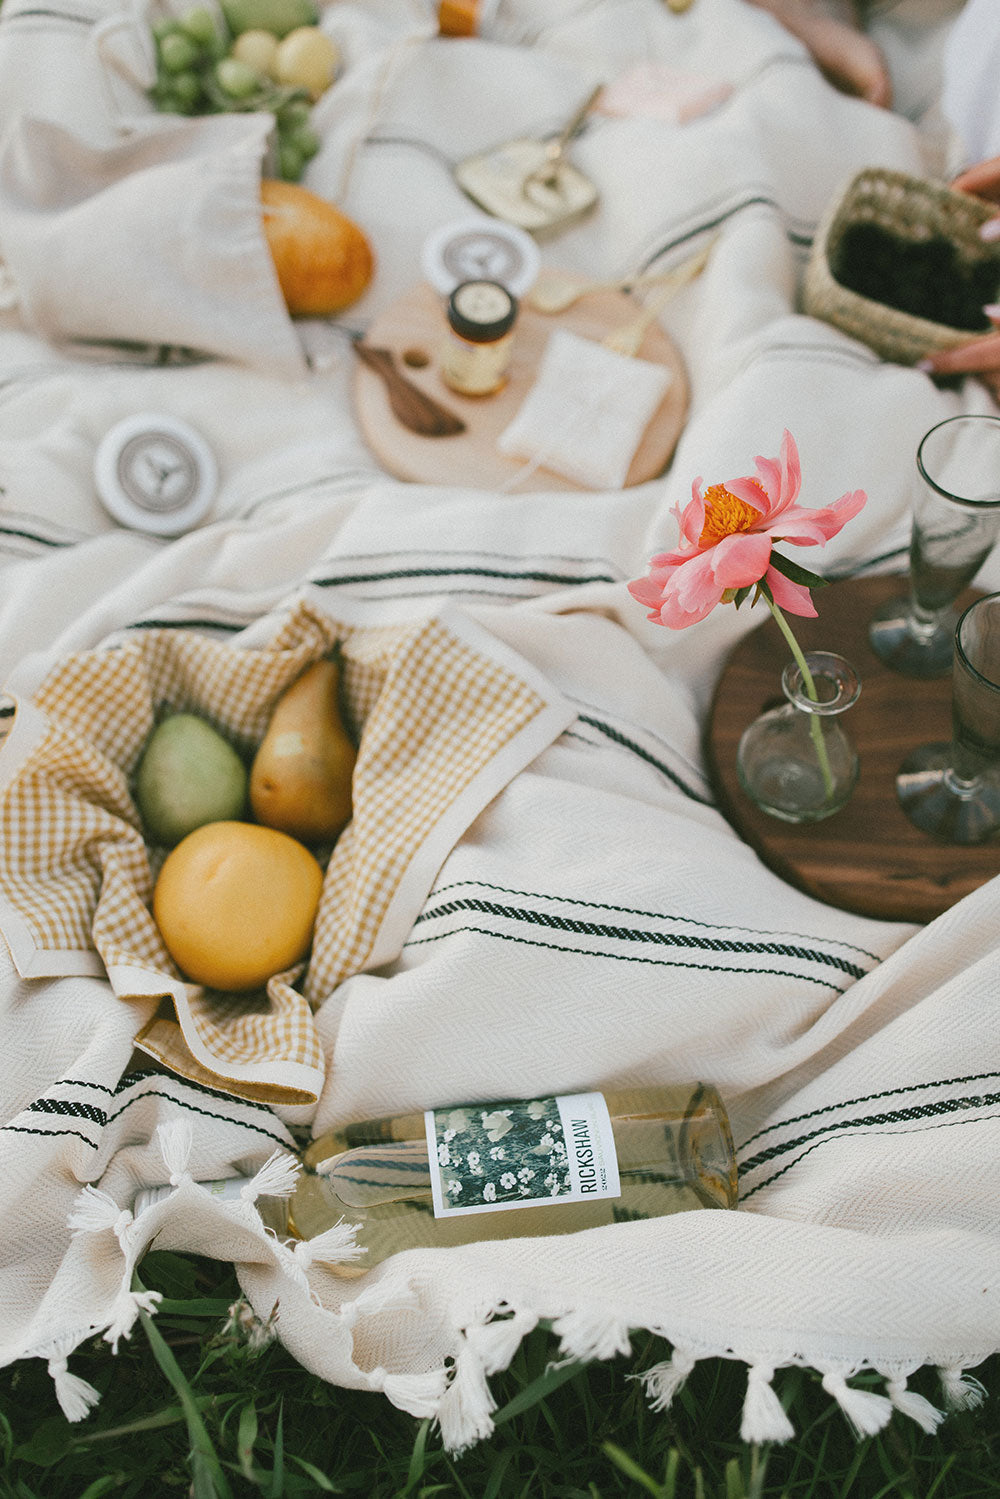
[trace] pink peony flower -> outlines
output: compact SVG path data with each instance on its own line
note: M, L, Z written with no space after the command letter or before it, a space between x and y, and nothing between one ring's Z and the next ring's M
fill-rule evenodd
M861 490L846 494L830 506L810 511L796 504L801 484L800 460L794 439L786 429L778 459L756 458L757 476L738 478L711 486L702 494L700 477L692 484L692 500L682 511L675 508L680 528L680 546L651 558L648 575L627 584L630 594L649 609L648 619L677 630L703 620L718 603L731 601L740 590L761 584L776 606L796 615L816 616L808 586L783 571L806 573L772 550L774 542L787 542L797 546L823 545L863 508L868 496Z

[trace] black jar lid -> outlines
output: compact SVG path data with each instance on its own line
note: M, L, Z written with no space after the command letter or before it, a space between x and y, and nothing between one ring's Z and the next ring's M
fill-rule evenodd
M456 286L449 297L448 308L448 321L453 330L461 337L471 342L490 342L499 339L509 331L517 316L518 304L516 299L502 283L490 280L468 280Z

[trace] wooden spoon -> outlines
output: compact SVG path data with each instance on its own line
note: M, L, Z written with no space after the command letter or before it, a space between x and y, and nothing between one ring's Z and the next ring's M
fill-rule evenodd
M403 426L419 435L430 437L442 437L460 434L466 430L465 422L420 389L397 368L392 351L386 348L370 346L354 338L353 345L357 356L384 381L387 390L390 406L394 414Z

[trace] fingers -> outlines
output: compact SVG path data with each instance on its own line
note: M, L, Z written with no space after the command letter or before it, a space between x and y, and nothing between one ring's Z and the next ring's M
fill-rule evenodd
M1000 378L1000 330L981 336L955 348L938 352L921 361L917 367L927 373L937 375L975 374ZM993 380L988 378L987 382L993 388ZM1000 309L996 311L1000 318Z
M952 187L960 191L984 198L992 202L1000 203L1000 155L979 163L960 173L952 182Z

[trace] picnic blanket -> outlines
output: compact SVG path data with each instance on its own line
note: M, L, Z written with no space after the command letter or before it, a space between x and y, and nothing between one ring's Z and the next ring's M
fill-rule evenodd
M808 1366L862 1434L900 1414L932 1431L948 1409L979 1401L975 1368L1000 1347L997 980L1000 884L994 879L927 926L877 921L822 905L767 870L714 805L700 738L725 655L761 613L723 608L680 633L652 625L625 587L675 535L694 478L723 483L794 433L809 507L862 487L868 505L811 563L831 574L905 568L916 441L943 416L995 408L976 382L939 387L799 311L801 275L818 218L845 180L865 166L943 172L957 149L935 110L937 38L954 7L880 6L902 107L884 112L838 94L772 17L738 0L699 0L679 15L657 0L503 0L484 36L439 39L432 8L415 0L335 0L321 18L343 51L344 72L315 111L323 143L304 180L361 223L378 257L369 292L336 323L286 319L250 212L265 136L256 119L168 121L149 108L147 12L96 0L38 8L5 0L0 18L0 240L8 296L0 332L0 748L2 1101L0 1144L0 1362L44 1358L69 1419L83 1419L98 1397L72 1370L72 1349L98 1333L115 1348L156 1301L131 1280L148 1244L232 1261L253 1311L314 1374L436 1419L450 1451L489 1437L492 1376L543 1318L563 1356L624 1355L637 1328L668 1339L671 1357L639 1373L654 1407L665 1408L698 1359L722 1356L748 1365L743 1439L787 1440L796 1417L781 1404L783 1366ZM572 157L600 188L597 211L543 244L543 261L601 277L674 264L717 235L706 269L662 314L691 379L691 412L665 475L621 491L546 488L544 466L503 490L401 482L383 471L356 426L348 330L364 327L415 281L429 231L470 209L450 171L461 158L512 136L553 132L594 85L650 60L684 71L716 99L694 118L592 117ZM697 1080L715 1085L730 1109L740 1168L740 1208L616 1224L578 1234L398 1253L358 1279L336 1273L352 1250L342 1228L292 1247L265 1231L256 1202L292 1184L291 1156L313 1134L359 1119L465 1101ZM335 640L348 652L350 712L361 742L355 823L329 883L330 915L307 979L272 984L268 1009L235 1026L171 972L145 914L149 878L126 781L156 703L205 707L251 739L279 683ZM209 518L175 541L120 528L99 503L92 480L95 446L116 421L160 410L198 426L218 456L221 488ZM239 1174L250 1179L237 1202L218 1201L200 1183ZM923 1365L941 1371L938 1401L906 1387ZM138 1217L135 1193L153 1185L172 1189ZM996 558L979 581L1000 588Z

